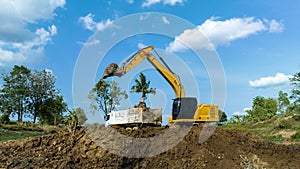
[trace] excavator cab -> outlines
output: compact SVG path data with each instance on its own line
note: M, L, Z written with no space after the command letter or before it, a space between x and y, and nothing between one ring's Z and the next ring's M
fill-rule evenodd
M185 97L183 98L177 98L173 100L172 113L172 120L176 120L183 119L181 120L188 119L194 119L194 117L197 107L197 99L195 98L189 97Z

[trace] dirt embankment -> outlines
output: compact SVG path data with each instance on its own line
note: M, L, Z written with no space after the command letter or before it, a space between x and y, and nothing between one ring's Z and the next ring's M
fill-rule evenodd
M96 168L176 168L180 169L185 168L255 168L261 167L268 168L300 168L300 145L279 145L272 143L264 142L249 132L225 130L218 128L208 140L199 144L199 134L202 126L193 128L174 148L155 156L143 158L128 158L113 154L105 150L93 141L89 137L82 128L78 128L74 135L67 130L59 130L55 133L39 137L30 138L25 140L0 142L0 168ZM128 136L141 138L158 136L167 129L163 128L147 127L139 130L134 130L118 129L118 132ZM102 127L95 127L95 131L106 130ZM98 141L108 136L99 135ZM113 135L109 140L114 141Z

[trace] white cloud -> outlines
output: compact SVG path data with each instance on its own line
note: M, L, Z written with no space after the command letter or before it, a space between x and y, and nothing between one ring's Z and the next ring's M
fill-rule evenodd
M1 64L0 62L1 66L3 62L11 62L15 60L20 60L18 61L24 60L24 56L20 55L22 54L17 53L17 54L11 51L5 50L4 50L0 48L0 56Z
M244 108L243 111L234 112L233 115L244 116L248 114L246 111L251 110L251 108Z
M142 7L150 7L150 6L161 2L161 0L147 0L143 2Z
M90 12L89 14L83 17L81 17L80 16L79 21L83 23L86 30L87 29L93 31L94 31L95 25L96 24L93 20L93 18L94 14L93 16Z
M51 25L48 29L49 30L51 35L53 36L57 34L57 29L55 25Z
M27 1L21 0L3 0L1 1L0 2L0 6L4 7L6 8L2 8L0 13L1 21L7 22L11 22L12 21L8 21L12 19L16 22L18 22L35 23L37 19L51 19L56 15L54 12L55 9L60 7L64 7L64 6L66 2L65 0L42 0L44 1L38 0L25 0ZM6 16L3 14L7 14Z
M250 81L249 80L249 85L254 88L266 88L275 86L284 85L285 85L289 83L289 78L293 77L290 75L286 75L282 73L278 73L274 76L262 77L256 80Z
M112 27L113 24L111 20L109 19L105 20L107 21L101 21L97 23L96 22L96 26L97 30L101 31L106 29L110 27Z
M233 41L239 39L246 38L257 33L267 31L272 32L279 32L283 31L283 24L275 20L271 20L263 19L265 20L257 19L253 18L255 17L237 18L233 18L226 20L222 21L215 17L214 17L207 20L202 24L193 29L186 30L181 34L175 37L175 41L171 42L167 48L168 51L171 52L182 51L188 48L181 43L186 42L193 48L198 49L213 50L214 48L213 46L229 45ZM209 39L210 41L206 40Z
M198 29L202 31L215 45L220 45L227 44L234 40L247 37L258 32L266 30L266 26L264 24L261 20L257 20L253 17L249 17L247 18L234 18L223 21L220 21L213 18L210 19L205 21L202 25L198 26Z
M210 42L208 40L204 35L202 32L197 29L190 29L186 30L181 34L175 37L175 40L168 45L166 49L166 51L170 52L174 52L183 51L189 48L185 46L185 43L187 43L191 46L188 47L195 49L200 49L213 50L214 48L213 44Z
M36 33L37 36L38 34L38 38L37 38L32 42L27 44L29 45L26 47L32 47L40 45L44 45L51 41L51 32L46 31L44 28L41 28L37 29L35 33Z
M244 116L248 114L245 112L234 112L233 115L240 116Z
M164 16L162 18L163 23L166 24L170 24L169 20Z
M147 0L143 2L142 7L149 7L155 4L157 4L163 2L164 5L169 5L173 6L177 4L177 3L182 4L183 4L184 0Z
M51 8L55 9L57 7L64 7L65 3L66 5L66 0L51 0L49 1L50 3Z
M138 48L141 49L147 47L146 45L142 43L138 43Z
M21 64L27 62L33 61L37 61L40 57L44 56L44 47L51 42L52 42L52 36L56 34L56 28L53 24L49 29L50 30L46 30L43 28L38 28L34 33L35 36L30 41L18 42L10 42L0 41L0 65L4 66L8 66L14 64Z
M273 33L282 32L284 28L284 25L280 22L277 21L273 19L272 20L268 21L270 20L265 20L265 22L269 24L269 32Z
M39 22L45 20L51 20L55 15L55 9L62 7L66 4L65 0L50 0L46 1L34 0L25 0L27 1L19 0L2 0L0 2L0 6L5 7L0 10L0 18L1 22L0 27L0 51L1 55L0 60L0 65L5 66L14 64L21 63L32 60L36 60L37 59L32 57L38 57L44 55L44 47L52 40L52 36L57 35L57 29L55 25L49 26L47 30L45 28L39 27ZM29 23L31 28L28 28Z
M166 4L173 6L177 4L176 3L182 4L184 1L185 0L163 0L163 3Z
M77 42L77 43L88 47L100 44L100 40L98 39L95 39L91 40L85 43L83 42Z
M80 16L79 21L83 23L85 29L87 29L91 31L102 31L113 26L112 20L108 19L105 21L95 22L93 18L94 16L93 14L89 13L89 14L83 17L81 17Z

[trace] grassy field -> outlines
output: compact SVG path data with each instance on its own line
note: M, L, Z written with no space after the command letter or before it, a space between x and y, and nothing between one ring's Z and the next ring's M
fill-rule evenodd
M227 123L221 127L230 130L241 130L250 131L255 133L260 136L263 140L269 141L277 143L283 143L300 142L300 119L291 116L287 117L281 118L276 118L265 121L259 122L245 122Z
M17 130L12 130L0 128L0 141L14 140L23 139L25 138L37 136L43 135L46 133L39 131L31 131L21 130L15 131Z
M47 134L51 129L51 126L43 126L35 125L27 123L23 123L19 124L10 124L6 125L2 124L0 126L0 141L14 140L23 139L30 137L39 136Z
M300 119L298 116L297 118L290 116L291 117L277 118L272 119L265 121L259 122L253 123L255 122L247 122L225 123L222 128L230 130L241 130L250 131L255 133L260 136L264 140L269 141L277 143L288 143L295 142L300 143ZM0 125L0 141L13 140L22 139L30 137L39 136L47 134L57 130L57 126L42 125L38 125L30 123L14 123L16 124L4 125Z

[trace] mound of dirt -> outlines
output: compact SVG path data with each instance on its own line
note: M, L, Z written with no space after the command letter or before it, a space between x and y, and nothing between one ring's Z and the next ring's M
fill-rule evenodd
M96 126L92 129L96 132L92 140L91 135L87 135L83 128L79 128L73 133L65 129L48 135L16 141L8 141L0 143L0 168L97 168L176 168L180 169L185 168L293 168L297 169L300 168L300 145L279 145L268 142L264 142L251 133L240 131L225 130L218 128L209 139L202 143L199 142L199 136L202 126L194 126L182 140L174 147L169 150L158 155L142 158L129 158L114 154L102 148L98 143L105 138L113 142L118 141L114 134L108 135L101 135L96 131L100 132L107 129L104 127ZM170 129L160 127L149 127L135 130L131 129L114 129L117 133L128 136L138 138L149 138L158 136ZM186 129L183 127L168 135L171 137L180 135L180 131ZM143 147L132 147L141 151L149 151ZM160 140L156 144L163 144L166 140ZM120 147L116 144L116 149Z

